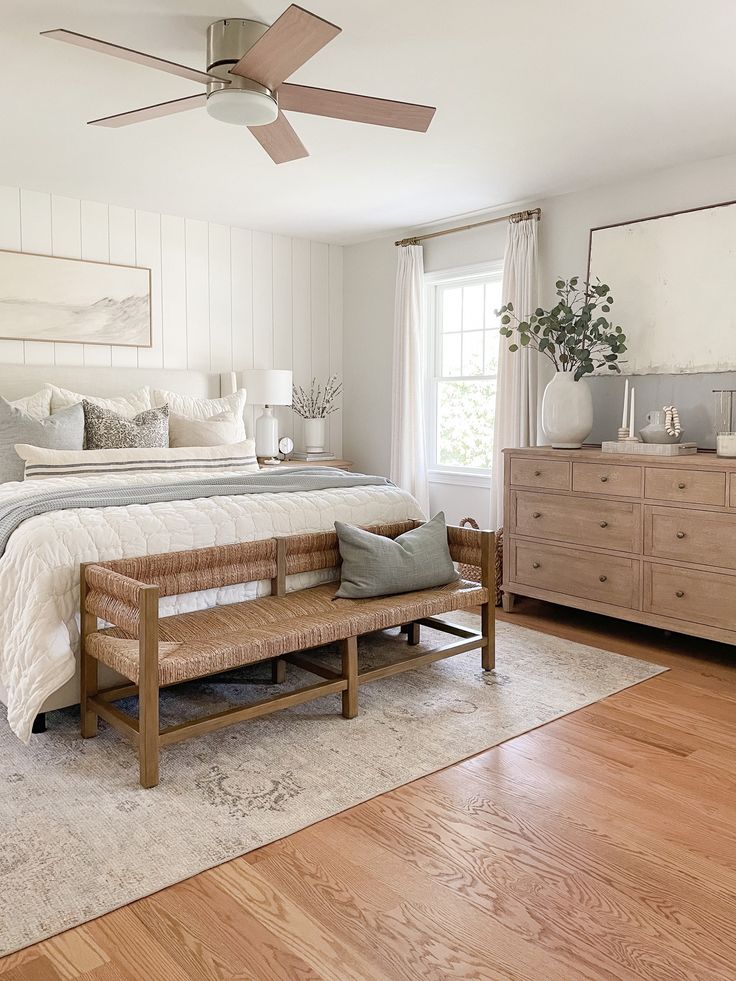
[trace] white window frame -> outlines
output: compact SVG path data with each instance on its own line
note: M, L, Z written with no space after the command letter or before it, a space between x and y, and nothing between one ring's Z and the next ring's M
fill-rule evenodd
M449 284L470 285L476 282L502 278L503 260L487 262L425 274L425 322L427 326L425 353L425 415L427 427L428 473L430 483L461 484L468 486L491 487L491 469L445 465L437 463L437 405L440 355L437 325L437 303L438 287ZM453 376L453 380L489 380L491 376Z

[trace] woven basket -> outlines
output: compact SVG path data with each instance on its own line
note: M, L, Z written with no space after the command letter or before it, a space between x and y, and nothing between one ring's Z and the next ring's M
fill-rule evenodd
M495 596L495 606L500 607L502 602L502 592L500 586L503 580L503 529L499 529L496 533L495 540L495 581L496 585ZM481 572L480 567L459 563L458 570L462 578L474 582L480 582ZM476 520L471 517L465 517L460 522L460 527L468 526L478 530L479 526Z

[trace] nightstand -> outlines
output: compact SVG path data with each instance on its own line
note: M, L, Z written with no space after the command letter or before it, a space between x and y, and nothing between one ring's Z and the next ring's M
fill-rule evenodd
M287 460L283 461L277 466L261 466L261 470L270 470L275 471L286 468L317 466L331 467L347 471L352 469L353 465L352 461L348 461L343 459L334 459L336 460L314 461L309 461Z

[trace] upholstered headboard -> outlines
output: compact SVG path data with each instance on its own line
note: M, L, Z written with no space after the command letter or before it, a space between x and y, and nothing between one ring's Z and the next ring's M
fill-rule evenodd
M188 370L56 366L0 364L0 395L11 400L32 394L46 382L87 395L110 396L121 395L143 386L156 387L195 397L218 397L221 393L221 378L220 374ZM227 386L227 375L223 384Z

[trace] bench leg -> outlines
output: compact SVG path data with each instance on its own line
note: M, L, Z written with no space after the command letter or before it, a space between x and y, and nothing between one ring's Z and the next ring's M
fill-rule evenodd
M159 782L159 756L160 750L159 705L158 634L158 590L154 587L143 587L140 604L139 653L140 657L139 678L139 762L141 787L148 788L156 786Z
M80 647L80 710L81 732L82 737L86 739L95 737L98 733L98 716L96 712L89 708L88 698L97 694L99 689L98 676L98 661L86 652L86 636L97 629L97 617L87 612L83 606L81 616Z
M284 683L286 679L286 661L282 658L275 658L270 661L271 669L271 683L275 685Z
M492 602L482 605L481 611L482 629L481 628L482 635L487 641L486 646L482 648L482 667L484 671L490 671L495 669L495 607Z
M487 644L482 649L482 667L484 671L495 670L495 534L488 532L481 532L481 581L488 593L488 602L481 606L481 633Z
M408 646L415 646L420 643L421 629L419 622L413 622L407 626L408 640Z
M350 637L341 642L342 666L342 676L348 681L348 687L342 694L342 716L348 719L356 718L358 711L358 660L357 637Z

